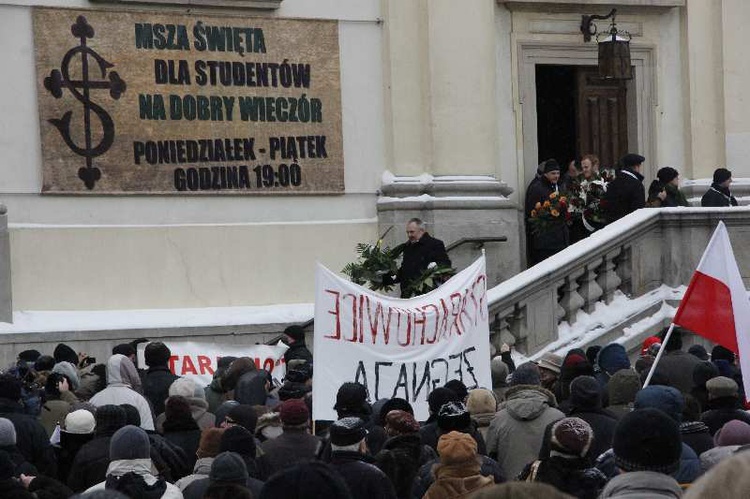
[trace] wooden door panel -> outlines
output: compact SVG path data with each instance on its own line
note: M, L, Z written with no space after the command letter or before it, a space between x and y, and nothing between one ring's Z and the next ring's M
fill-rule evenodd
M599 156L602 167L611 167L615 165L617 160L628 151L626 88L624 82L617 82L600 79L596 68L582 67L578 69L577 138L577 151L579 156L590 153Z

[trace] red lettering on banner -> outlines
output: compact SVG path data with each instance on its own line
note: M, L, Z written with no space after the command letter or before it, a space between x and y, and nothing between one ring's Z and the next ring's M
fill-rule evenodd
M479 313L476 315L481 315L481 319L488 319L483 312L487 309L484 303L486 299L486 276L483 274L478 276L477 280L475 282L475 286L481 282L485 283L481 286L482 294L479 301Z
M373 323L373 319L370 299L368 295L367 300L367 310L372 340L372 344L377 344L377 339L379 326L382 325L383 341L385 345L388 345L390 332L389 333L390 323L390 310L388 317L388 325L386 326L382 303L378 301L375 308L375 319Z
M203 355L199 355L197 359L198 359L198 363L200 374L206 374L208 371L208 374L213 375L214 371L211 365L211 359L208 357Z
M176 374L175 367L175 363L179 358L179 357L175 355L171 355L169 359L169 368L171 373Z
M325 292L330 294L335 295L335 306L334 310L329 310L328 313L336 316L336 327L334 335L325 335L324 338L339 340L341 337L340 312L340 293L336 291L326 289Z
M349 342L357 342L357 328L358 330L357 321L357 296L350 293L343 295L342 300L343 301L350 297L351 297L352 301L352 333L351 338L343 338Z
M397 341L400 346L408 346L411 342L412 325L411 324L411 315L408 310L403 310L403 314L406 318L406 339L403 343L401 340L400 330L401 318L402 313L401 309L396 309L399 319L398 323L399 325L397 335Z
M432 304L427 304L422 307L423 311L431 307L435 309L435 327L432 339L427 339L427 344L433 344L437 341L439 328L439 316L440 310L436 305ZM424 334L423 339L422 344L424 344Z
M182 375L190 374L197 375L198 373L190 356L184 356L182 361L182 365L181 374Z
M458 325L458 321L461 313L461 309L462 297L461 293L452 293L449 298L451 303L451 309L452 323L449 329L449 337L453 334L455 328L455 334L459 335L463 334Z

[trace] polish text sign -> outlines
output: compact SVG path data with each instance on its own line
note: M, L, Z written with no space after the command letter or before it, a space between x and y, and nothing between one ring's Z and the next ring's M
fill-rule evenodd
M316 420L337 420L334 405L338 388L343 382L356 381L367 386L371 402L384 398L400 397L410 401L418 420L428 419L427 395L434 389L453 379L459 379L470 389L480 387L491 388L489 334L486 289L485 261L483 257L431 293L409 299L400 299L381 295L343 279L319 264L316 273L315 325L314 348L315 371L313 397L313 415Z

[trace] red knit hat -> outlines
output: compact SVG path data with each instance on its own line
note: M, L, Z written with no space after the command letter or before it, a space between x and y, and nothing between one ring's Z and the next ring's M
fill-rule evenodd
M301 399L290 399L285 401L280 406L280 410L279 410L281 422L285 425L294 426L301 425L307 422L309 418L309 411L305 402Z
M655 336L650 336L645 339L642 345L641 354L641 356L646 356L644 355L648 354L649 349L653 344L658 343L660 344L662 341L661 339Z

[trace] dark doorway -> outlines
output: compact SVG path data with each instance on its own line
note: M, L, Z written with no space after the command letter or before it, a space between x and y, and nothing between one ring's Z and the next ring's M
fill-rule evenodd
M564 167L572 159L591 153L599 156L601 167L606 168L614 167L617 161L628 149L626 82L599 79L596 66L536 65L538 163L553 157Z

